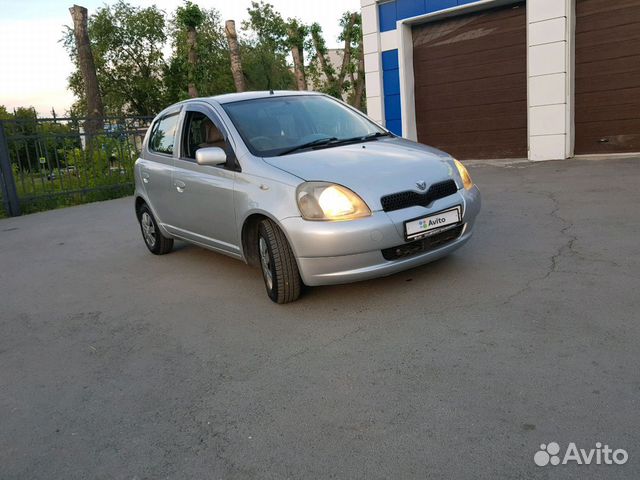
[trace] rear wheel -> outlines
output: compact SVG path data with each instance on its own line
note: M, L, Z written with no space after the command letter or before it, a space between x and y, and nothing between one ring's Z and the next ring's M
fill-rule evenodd
M150 252L157 255L161 255L169 253L173 247L173 239L163 236L153 215L147 205L141 205L138 216L144 241Z
M282 230L271 219L266 219L260 222L258 229L258 252L265 285L269 298L273 301L280 304L288 303L296 300L300 295L302 283L294 254Z

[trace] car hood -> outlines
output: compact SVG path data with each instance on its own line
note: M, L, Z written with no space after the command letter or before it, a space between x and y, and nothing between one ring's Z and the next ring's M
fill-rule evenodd
M308 151L277 157L270 157L263 159L269 164L292 174L306 181L323 181L336 183L348 187L360 196L373 211L381 209L380 198L385 195L410 190L421 192L417 186L418 182L426 181L427 187L431 184L451 178L458 180L450 156L442 151L400 138L385 138L374 141Z

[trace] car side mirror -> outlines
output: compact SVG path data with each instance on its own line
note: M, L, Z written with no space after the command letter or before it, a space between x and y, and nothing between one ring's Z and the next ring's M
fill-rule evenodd
M197 164L205 166L215 166L223 164L227 162L227 156L225 152L222 148L218 147L205 147L197 150L195 155Z

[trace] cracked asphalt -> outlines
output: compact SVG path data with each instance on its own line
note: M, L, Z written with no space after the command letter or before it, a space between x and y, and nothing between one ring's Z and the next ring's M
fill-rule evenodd
M297 303L279 307L267 300L259 273L238 261L180 243L172 254L156 258L146 251L135 221L130 198L0 220L0 479L335 479L514 478L635 479L640 477L640 187L640 158L523 163L471 162L471 173L483 192L483 208L473 240L454 255L430 265L385 278L349 285L309 289ZM541 444L553 441L589 449L598 442L629 451L626 465L534 466L533 457Z

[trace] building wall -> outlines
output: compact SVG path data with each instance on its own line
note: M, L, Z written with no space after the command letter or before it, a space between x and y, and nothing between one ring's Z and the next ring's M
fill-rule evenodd
M383 124L395 133L415 140L415 105L413 101L413 79L411 25L508 3L510 0L397 0L381 2L374 0L361 0L364 42L368 113L375 120ZM527 0L528 97L529 159L536 160L568 158L573 154L572 108L573 88L573 43L575 0Z
M573 155L572 120L572 90L573 80L572 76L573 38L574 21L571 12L575 12L575 6L571 0L529 0L527 5L528 41L528 111L529 133L529 159L537 160L568 158Z

